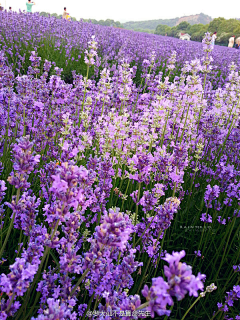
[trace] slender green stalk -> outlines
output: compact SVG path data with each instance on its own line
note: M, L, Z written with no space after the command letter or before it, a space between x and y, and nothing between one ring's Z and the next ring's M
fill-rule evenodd
M123 102L121 102L120 111L119 115L120 114L122 113L122 108Z
M204 222L204 226L202 232L200 241L197 251L199 251L201 247L203 238L203 236L205 228L206 222ZM194 265L197 257L196 254L193 262L192 267L192 269ZM207 216L207 213L206 214Z
M40 264L38 270L37 274L36 274L32 283L32 284L28 290L26 294L26 296L24 300L24 303L18 312L16 320L18 320L21 315L25 309L27 305L31 294L33 289L34 289L35 285L37 282L41 274L42 268L45 260L49 253L50 249L50 247L46 247ZM57 230L59 223L60 220L58 220L56 224L53 232L51 237L51 241L52 241Z
M80 284L86 276L87 274L90 270L88 267L79 279L77 283L72 290L70 294L71 297L75 292L79 286Z
M91 269L87 268L78 281L72 290L70 294L71 297L75 292L84 278L85 278L87 274L90 270ZM103 245L100 250L100 252L102 252L104 248L104 245ZM97 259L96 257L93 261L93 265Z
M187 113L185 119L184 126L182 130L181 138L180 139L180 144L182 141L183 137L186 126L186 124L188 116L190 105L188 102L188 106Z
M86 94L87 88L87 83L89 72L89 65L87 65L87 72L85 84L84 95L82 105L81 111L83 111L83 109L85 101ZM79 115L79 121L78 126L80 127L81 120Z
M154 216L152 218L150 222L147 226L143 232L141 236L137 241L133 247L134 249L137 245L141 240L143 236L147 230L150 226L153 220L157 214L157 211ZM153 213L153 210L152 211Z
M97 295L97 297L95 301L93 312L95 311L98 303L99 297L99 295Z
M158 257L156 266L153 278L155 278L158 268L158 265L161 258L161 253L162 255L164 241L166 233L166 230L164 230L163 238L162 239L161 244L161 248L160 253ZM162 231L161 229L158 236L158 240L156 241L158 241L160 236L162 232Z
M37 292L37 294L35 298L33 306L32 305L31 309L24 320L30 319L29 318L32 314L33 311L41 295L41 292Z
M134 103L134 107L132 112L134 115L135 111L136 105L137 104L140 91L141 86L142 88L143 77L141 80L140 87L138 91L138 92L135 104Z
M127 187L125 191L125 194L127 194L130 183L130 179L129 178L127 185ZM125 201L123 198L122 202L121 211L123 211L124 207L124 203Z
M236 221L236 215L233 220L231 229L228 236L227 242L225 246L224 252L222 257L220 265L214 279L214 283L215 282L221 269L222 265L223 265L226 252L230 238L231 235Z
M118 259L117 265L118 264L119 266L121 256L121 252L119 252Z
M139 290L140 291L142 284L145 279L146 274L148 270L148 268L152 258L150 257L148 260L148 262L143 275L141 278L141 281L136 294L138 294Z
M162 148L163 145L165 134L166 129L169 116L169 109L167 112L167 117L165 121L164 127L162 135L161 146Z
M15 293L13 294L12 295L12 296L6 311L6 314L10 309L16 295Z
M15 218L16 212L16 210L13 214L10 224L8 228L8 231L5 239L0 251L0 258L1 258L4 251L10 235L12 230ZM20 189L18 189L17 192L16 200L16 204L18 203L20 195Z
M97 102L96 100L92 114L92 119L94 115Z
M25 117L25 103L23 106L23 117L24 125L23 136L27 135L26 134L26 130Z
M8 136L9 125L10 115L9 117L10 109L10 98L8 98L8 116L7 125L5 138L4 147L3 155L3 159L5 159L6 152L7 152Z
M198 137L199 126L202 113L202 107L199 112L199 115L197 129L197 135ZM203 89L202 96L202 100L203 98L203 97L205 89L206 81L207 74L205 74L204 81ZM208 57L208 52L207 55Z
M167 320L169 318L168 315L166 315L163 320ZM169 310L172 311L174 306L174 302Z
M149 301L147 302L146 302L138 307L136 310L136 311L139 310L146 308L150 303L150 301Z
M222 155L224 149L226 145L226 143L232 131L233 126L235 118L233 117L231 124L229 128L229 130L227 134L223 144L221 145L223 146L220 146L217 152L217 154L219 154L217 158L217 163L218 163ZM237 119L236 119L235 123L239 120ZM221 149L221 153L220 151Z
M144 87L143 93L144 95L148 82L148 78L147 80ZM152 66L149 71L149 76L151 74Z
M101 115L102 117L104 110L104 103L103 103Z
M89 302L87 308L84 313L83 318L82 320L84 320L89 309L94 298L95 292L94 292L91 297Z
M181 320L184 320L187 315L194 305L200 300L201 296L199 294L199 296L194 302L188 309L184 315Z
M138 205L140 196L141 184L139 181L138 186L138 193L137 202L135 216L135 226L137 222L138 208L139 206ZM135 247L136 231L134 234L133 247Z

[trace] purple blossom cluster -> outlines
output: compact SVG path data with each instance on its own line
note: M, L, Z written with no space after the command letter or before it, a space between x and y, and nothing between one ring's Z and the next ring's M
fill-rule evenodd
M40 155L32 155L32 149L34 142L30 140L30 136L24 136L18 139L17 138L17 143L13 145L12 150L14 160L13 165L14 171L9 175L8 182L13 185L18 189L26 189L30 187L30 185L27 181L30 173L34 170L35 165L40 162Z
M228 319L231 320L236 319L240 319L240 315L235 315L237 316L233 318L230 316L228 314L230 308L233 307L235 301L239 301L238 302L239 305L240 293L240 286L238 285L232 287L234 288L228 292L227 291L227 295L225 298L225 302L223 303L219 303L217 304L219 311L223 313L224 315L224 319Z
M183 44L177 40L110 28L105 28L82 22L71 23L34 14L13 13L10 20L6 12L0 12L0 25L6 36L1 36L0 67L0 154L1 158L0 181L0 269L0 320L14 317L23 318L27 308L30 319L84 319L92 307L92 319L116 319L134 319L161 316L169 316L176 300L183 300L188 295L199 299L204 297L204 281L205 255L216 267L217 255L211 251L215 233L222 237L219 247L220 269L214 277L218 278L221 268L226 261L229 251L238 248L237 243L240 212L239 153L240 142L239 127L240 78L237 54L225 48L212 48L208 33L201 44ZM189 250L189 237L183 238L178 225L189 222L204 225L211 223L216 229L201 235L198 243L193 239L194 250ZM61 76L65 67L73 61L77 47L79 51L76 62L85 61L87 74L80 74L73 70L73 84L66 83ZM42 59L45 37L54 39L53 49L66 60L65 66L57 66L55 62ZM225 304L219 306L219 312L230 313L233 302L240 298L238 283L228 294ZM180 261L188 250L196 255L191 265ZM179 246L185 242L186 249L169 253L172 241ZM234 258L233 277L239 272L239 249ZM35 39L33 51L26 51L31 38ZM16 29L14 35L8 31L9 21ZM217 288L212 285L205 292L211 292ZM18 243L12 251L10 243ZM12 63L13 56L17 58L17 64ZM195 259L202 257L196 267ZM140 70L140 84L136 80ZM23 26L30 30L25 35ZM27 59L30 66L24 69ZM212 275L209 267L205 273ZM63 47L63 35L67 42ZM31 314L37 305L37 313ZM162 268L163 261L169 263ZM9 251L15 253L9 258ZM35 301L31 306L33 293ZM89 75L94 68L94 76ZM220 65L222 73L218 76Z
M178 300L182 300L188 292L190 296L198 297L198 290L203 291L204 286L202 280L204 280L206 276L202 274L198 273L197 277L192 274L192 268L185 263L180 262L180 259L186 255L184 250L180 252L173 252L171 256L168 252L163 260L169 262L169 266L164 266L164 273L167 279L167 283L162 277L152 279L152 285L150 290L146 284L142 292L143 296L149 301L149 306L146 308L150 309L151 317L154 318L155 312L160 316L166 315L169 316L171 312L170 310L167 310L167 306L173 305L172 297L176 297Z

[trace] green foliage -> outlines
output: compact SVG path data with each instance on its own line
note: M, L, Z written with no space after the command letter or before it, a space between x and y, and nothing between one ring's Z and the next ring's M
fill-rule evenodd
M51 16L57 18L57 19L61 19L62 16L57 14L58 13L54 13L52 14L51 15Z
M85 22L91 22L91 23L100 25L105 26L111 26L120 28L124 28L123 27L119 21L115 21L110 19L102 20L98 20L100 21L93 19L79 19ZM61 19L62 17L61 13L59 16L57 13L55 13L51 14L46 12L41 12L40 15L45 17L52 16L58 19ZM150 30L145 31L147 30L141 31L143 30L136 30L139 31L151 33L154 31ZM72 22L73 21L77 21L78 20L74 17L71 17Z
M40 15L44 17L48 17L49 15L49 13L45 12L40 12Z
M223 28L224 23L226 20L224 18L220 17L215 19L209 24L209 31L212 32L220 32Z
M62 18L62 14L59 14L55 13L51 14L46 12L40 12L40 15L46 17L50 16L49 15L58 19L61 19ZM71 17L72 22L73 21L77 21L77 20L75 17Z
M229 224L225 230L221 224L215 224L216 227L207 227L203 230L198 228L201 226L200 217L201 213L205 211L204 200L205 189L207 182L206 177L199 175L191 176L192 170L189 169L184 176L184 180L183 189L186 193L181 205L181 209L176 215L171 226L166 232L164 246L170 254L173 251L180 251L184 248L188 249L186 258L187 262L193 266L194 273L200 270L206 270L207 279L206 286L215 281L219 289L211 295L201 300L192 308L187 320L200 319L208 319L212 318L213 311L216 310L216 303L222 300L226 290L236 284L237 280L237 273L233 274L232 265L237 263L240 251L239 243L240 239L240 228L239 221L234 221L234 225ZM84 55L76 62L79 53L77 48L71 52L75 60L69 59L69 63L66 67L65 60L66 41L63 38L59 51L55 51L55 39L49 36L49 39L44 40L39 46L38 53L42 58L42 62L46 59L56 62L57 66L64 68L63 74L65 81L70 82L71 78L71 71L76 69L78 73L86 75L86 66L84 63ZM108 204L108 209L113 205L123 208L123 212L127 209L135 210L135 207L130 196L131 192L137 189L137 184L129 184L129 190L127 180L122 183L121 178L117 178L115 186L119 188L123 194L128 194L128 199L124 202L118 195L114 194ZM14 263L15 249L19 247L19 243L24 243L23 248L28 240L26 236L22 236L18 229L14 229L8 243L7 250L9 258L9 264ZM173 313L176 317L171 316L169 319L182 319L184 313L191 305L196 300L190 297L185 300L177 302L173 307ZM158 267L152 266L147 270L146 283L150 282L151 277L160 276L165 263L160 259ZM11 155L9 150L4 161L4 169L1 179L6 180L12 170ZM202 24L192 26L189 24L185 30L188 33L192 32L195 37L209 27ZM26 310L28 315L34 313L36 308L33 301L38 301L37 291L33 291L30 302ZM33 194L39 194L39 179L33 179L33 173L30 177L30 181L34 181L32 184ZM52 260L49 259L48 265L53 265L53 261L57 264L59 258L56 250L52 249L50 252ZM135 284L130 293L134 295L141 282L141 274L137 274ZM225 217L232 216L232 207L226 206L222 213ZM33 40L27 47L22 42L22 50L27 53L33 50L32 46ZM10 202L13 193L16 192L10 186L5 200ZM200 248L199 242L202 245L201 250L203 254L201 258L195 258L194 251ZM179 33L180 28L164 26L168 27L173 35ZM0 271L5 273L9 272L7 264L3 264ZM40 209L39 222L43 221L42 210L42 205ZM143 260L144 266L146 266L148 257L144 255ZM9 207L6 212L8 221L11 213ZM141 80L141 70L137 69L137 75ZM4 224L3 232L8 229L8 224ZM166 197L172 196L170 191L166 191ZM164 72L167 71L161 65L160 70ZM24 316L22 319L30 320L29 316ZM217 214L216 209L211 209L213 214ZM87 235L87 230L83 230L84 237ZM15 59L15 48L13 47L14 56L11 59ZM148 185L143 185L143 188L148 190ZM90 76L93 76L93 70L90 70ZM224 195L221 195L221 203L224 199ZM30 64L28 55L27 63ZM138 213L143 216L143 211ZM26 66L25 73L27 70L28 64ZM14 64L14 60L9 61ZM233 207L237 206L236 202Z
M86 22L90 22L94 24L105 26L110 26L114 27L123 28L123 27L119 21L115 21L111 19L101 20L97 21L99 20L91 19L81 19Z
M199 25L191 26L190 30L188 30L188 32L191 36L191 40L195 41L199 41L201 42L205 34L208 30L208 26L210 25L197 24Z
M180 31L187 30L191 25L186 21L185 21L181 22L181 23L177 25L177 30L182 30Z
M205 24L209 23L212 19L211 17L206 15L202 13L199 13L201 14L190 16L184 17L187 21L180 22L183 17L181 18L178 17L173 19L162 19L143 21L130 21L123 24L124 28L127 29L131 30L144 29L156 30L157 26L160 25L165 25L171 27L173 27L182 23L187 23L191 25L198 23ZM184 29L180 28L182 29L180 30L186 30ZM156 33L159 34L161 33Z
M171 31L171 27L170 27L166 25L158 25L154 33L157 34L161 35L165 35L166 33L168 36Z
M216 40L217 42L224 43L228 43L228 41L231 36L231 34L226 32L224 32L220 34Z
M146 33L150 34L154 34L154 31L150 29L142 29L140 28L133 31Z
M141 21L132 21L124 23L123 25L125 29L134 30L139 29L137 28L145 29L149 29L154 30L157 26L161 24L166 25L170 27L173 27L177 22L178 18L174 18L176 19L161 19L157 20Z
M207 30L208 26L209 25L198 24L194 24L196 25L193 25L189 27L188 26L187 32L192 35L193 34L202 30Z
M221 17L220 18L214 19L209 25L209 31L212 32L217 32L217 37L216 42L222 44L227 44L229 39L232 35L235 35L237 38L240 34L240 21L236 19L229 19L227 20Z
M212 33L216 31L217 35L216 43L220 45L228 45L228 39L234 34L236 38L240 36L240 21L236 19L229 19L227 20L221 17L212 20L209 24L202 24L202 23L191 25L189 22L185 21L182 22L176 26L172 27L169 27L166 25L161 24L156 27L155 34L163 35L167 34L169 36L178 38L180 32L185 32L191 35L191 40L196 41L202 41L203 38L206 32Z

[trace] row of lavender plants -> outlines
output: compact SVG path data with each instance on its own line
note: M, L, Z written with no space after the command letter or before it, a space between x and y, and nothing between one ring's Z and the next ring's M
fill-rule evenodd
M171 51L177 51L175 69L171 76L171 81L174 76L180 76L181 70L186 61L203 58L203 52L201 43L195 42L188 42L169 37L165 37L157 35L140 33L111 27L104 27L82 22L68 22L53 17L49 18L41 16L37 13L31 14L7 12L0 12L0 44L6 55L15 75L22 74L26 74L29 66L29 58L32 51L38 52L43 61L46 59L55 63L55 65L63 69L62 75L66 81L72 83L72 70L82 74L86 75L86 66L84 63L84 52L87 47L87 43L94 34L98 43L98 54L95 66L95 72L90 70L89 77L98 77L100 72L105 68L114 71L115 66L123 59L127 59L131 67L136 66L137 70L136 77L132 80L139 85L141 82L141 74L143 70L143 63L145 59L149 59L153 51L157 54L154 68L151 73L153 75L163 71L164 78L167 74L167 60L170 56ZM240 57L238 52L228 48L216 46L212 54L214 61L211 72L208 73L206 80L205 91L218 88L223 86L228 75L228 69L229 61L234 62L238 71L239 69ZM54 68L53 64L49 74L53 74Z
M236 64L232 63L230 49L225 49L227 67L215 68L213 58L221 60L211 46L209 33L204 39L201 58L180 60L178 52L168 47L168 59L164 52L152 50L152 39L143 38L144 47L151 51L144 52L136 41L137 53L126 50L131 45L134 49L135 33L125 32L83 23L71 24L62 21L56 30L56 20L49 19L44 32L50 36L52 28L56 38L66 30L73 33L74 26L88 35L80 35L86 74L73 73L73 84L68 84L60 78L62 70L52 61L42 60L38 49L30 52L30 65L26 71L18 69L19 76L15 76L16 67L9 56L7 41L18 44L18 37L1 39L2 47L0 54L0 151L1 155L0 180L0 260L0 319L139 319L144 318L169 319L240 319L238 304L240 296L239 200L240 196L239 169L239 118L240 78ZM101 60L107 51L106 32L122 35L126 45L117 58ZM8 15L1 22L6 24L3 30L7 35L9 23L32 26L35 15ZM213 70L222 71L224 75L217 89L205 91L207 84L214 75ZM131 65L138 55L141 68L141 83L137 86L134 80L139 71L138 64ZM168 60L161 72L159 62L161 57ZM28 30L21 29L23 39L28 36ZM89 79L90 71L96 78ZM181 72L174 74L177 67ZM114 38L116 47L119 40ZM88 38L96 32L96 37ZM201 48L197 45L195 53Z

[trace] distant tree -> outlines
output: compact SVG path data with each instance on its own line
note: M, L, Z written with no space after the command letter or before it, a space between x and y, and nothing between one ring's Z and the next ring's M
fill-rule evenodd
M181 30L182 31L187 30L187 28L191 26L187 21L184 21L182 22L176 26L177 30Z
M202 41L202 40L204 37L206 32L208 31L209 25L197 24L196 25L192 25L188 32L191 36L191 40L194 41Z
M116 21L115 24L115 26L121 28L119 27L123 27L119 21Z
M136 29L133 31L146 33L150 34L154 34L154 31L149 29L144 29L138 28L140 29Z
M172 26L170 33L168 35L172 37L178 38L179 36L179 34L180 30L176 28L178 27L175 26L173 28Z
M90 23L97 24L98 22L98 21L94 19L88 19L87 23L88 22L92 22Z
M191 39L192 41L196 41L201 42L204 37L205 33L202 31L200 30L196 32L192 34L191 35Z
M194 24L196 25L191 25L190 28L187 29L187 31L190 35L194 33L198 32L204 29L204 30L206 29L207 31L208 25L198 24Z
M216 41L216 43L224 44L224 43L228 44L228 42L229 38L233 35L231 33L223 32L220 34L218 34Z
M224 31L228 32L233 33L236 31L234 30L238 30L240 26L240 21L239 21L235 19L228 19L230 20L226 20L226 30Z
M40 15L46 17L48 17L50 14L46 12L40 12Z
M184 21L178 25L171 28L165 25L158 25L155 31L155 34L159 34L164 35L167 33L168 36L178 38L180 33L189 33L191 36L191 40L198 41L202 41L203 38L208 29L208 25L199 24L191 25L188 23Z
M51 15L51 16L57 18L57 19L61 18L61 15L56 14L58 13L54 13L52 14Z
M239 24L233 31L233 32L235 35L240 34L240 22L239 20Z
M171 27L170 27L166 25L158 25L154 33L160 35L165 35L166 33L169 34L171 30Z
M105 26L110 26L114 24L115 24L114 21L115 20L107 19L106 19L104 23Z
M216 31L217 32L221 32L222 28L222 27L224 24L226 20L224 18L220 17L215 19L209 23L209 31L212 32L212 33Z

